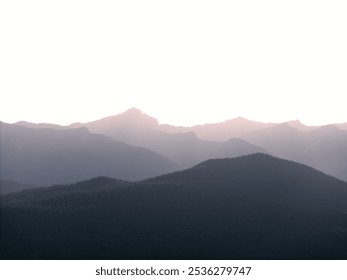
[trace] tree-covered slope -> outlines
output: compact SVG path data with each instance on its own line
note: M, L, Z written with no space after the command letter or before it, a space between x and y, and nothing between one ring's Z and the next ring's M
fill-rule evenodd
M25 191L2 197L2 231L0 257L6 259L195 259L347 259L346 235L347 183L303 165L262 154L255 154L232 159L220 159L204 162L190 169L135 183L130 183L101 177L77 184Z

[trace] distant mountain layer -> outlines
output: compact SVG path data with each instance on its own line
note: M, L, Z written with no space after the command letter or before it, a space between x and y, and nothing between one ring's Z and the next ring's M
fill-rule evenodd
M109 176L127 180L138 180L163 174L180 169L177 165L170 160L150 150L125 144L103 135L92 134L85 128L61 130L51 129L39 129L27 128L17 125L12 125L1 123L1 153L0 157L1 163L1 179L21 182L38 185L48 185L60 183L68 183L98 176Z
M232 157L259 152L267 152L276 156L306 164L341 179L347 181L347 131L340 129L333 125L320 127L306 126L298 121L290 121L286 123L278 124L271 123L267 124L251 121L241 118L230 120L223 123L202 125L190 127L176 127L168 125L159 125L158 121L134 108L119 115L84 124L76 124L72 127L86 127L93 132L107 135L121 141L134 145L149 148L171 159L184 168L190 167L197 163L211 158ZM229 137L240 137L244 142L239 139L231 140L224 142L214 142L205 140L213 140L226 141ZM342 128L343 124L338 126Z
M231 138L241 138L248 133L261 130L267 128L278 125L278 123L264 123L250 120L240 117L228 120L218 123L214 123L202 124L189 127L180 126L176 126L168 124L161 124L154 118L143 113L138 108L132 108L122 113L117 115L106 117L102 119L86 123L74 123L68 126L64 126L52 124L42 123L37 124L23 121L15 123L19 125L31 128L46 128L63 129L84 127L88 127L90 131L108 135L113 131L113 133L118 134L124 129L128 129L132 127L136 129L152 129L172 134L177 133L185 133L192 132L199 138L203 140L223 142L228 140ZM309 126L302 123L298 120L292 120L285 123L300 131L305 132L319 128L321 126ZM343 130L347 130L347 123L341 123L339 124L331 124Z
M339 129L335 126L331 125L303 132L285 123L247 134L242 138L253 144L262 147L271 153L272 155L306 164L345 181L347 181L347 131Z
M227 157L232 157L260 152L266 152L276 156L306 164L338 178L347 181L347 128L346 123L324 126L307 126L296 120L280 124L270 123L263 123L247 120L243 118L237 118L220 123L200 125L191 127L178 127L160 124L156 119L144 114L135 107L123 113L87 123L76 123L66 127L57 127L47 124L33 124L20 122L20 125L32 127L54 127L58 129L78 128L85 127L93 133L102 134L131 145L146 148L156 152L173 161L181 168L187 168L207 159Z
M0 258L5 259L347 259L347 216L347 183L326 175L307 166L261 154L256 154L237 158L209 160L189 169L135 183L130 183L102 177L75 184L24 191L1 197L2 217L2 238L0 242Z
M260 152L266 152L265 150L240 139L229 139L223 142L205 141L201 140L192 131L185 131L177 133L168 133L163 131L157 120L144 114L140 110L132 109L124 113L116 116L109 117L93 122L82 124L77 123L70 126L74 128L79 127L85 127L92 132L106 135L113 138L131 145L143 147L150 149L171 159L182 168L187 168L207 159L227 157L233 157Z
M193 133L202 140L223 142L233 138L238 138L249 132L258 130L275 125L271 123L267 124L249 120L242 118L237 118L220 123L200 125L189 127L176 126L160 124L156 119L143 113L139 109L133 108L121 114L104 118L102 119L87 123L75 123L69 126L70 128L87 127L92 132L108 135L117 139L119 138L124 139L123 137L129 137L129 133L141 132L152 133L155 131L158 135L171 134L178 134Z

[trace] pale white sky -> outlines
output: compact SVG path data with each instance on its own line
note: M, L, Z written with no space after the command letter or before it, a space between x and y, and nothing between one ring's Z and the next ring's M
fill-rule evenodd
M255 120L280 122L298 118L308 124L321 124L347 121L347 2L332 0L251 1L187 0L158 1L70 0L49 1L45 0L0 0L0 121L11 122L22 120L66 124L78 121L84 122L120 113L131 107L137 107L146 113L155 117L162 123L185 125L221 121L240 116Z

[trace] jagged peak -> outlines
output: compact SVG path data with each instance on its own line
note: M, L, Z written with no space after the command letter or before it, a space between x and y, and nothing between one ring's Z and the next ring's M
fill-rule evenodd
M148 126L158 126L159 124L159 122L154 118L144 113L139 109L134 107L132 107L123 113L119 115L115 116L116 117L120 117L120 118L129 120L133 122L140 122L145 125Z
M129 109L122 113L121 115L135 115L140 116L144 115L142 111L139 109L135 107L133 107Z

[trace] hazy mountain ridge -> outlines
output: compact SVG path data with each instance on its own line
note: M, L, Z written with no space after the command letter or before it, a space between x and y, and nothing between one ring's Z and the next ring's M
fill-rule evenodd
M3 237L0 242L0 258L49 259L347 259L346 238L347 183L326 175L307 166L261 154L255 154L236 158L209 160L189 169L135 183L129 183L101 177L71 185L24 191L2 197L1 202L3 214Z
M177 126L169 124L160 124L158 120L144 113L139 109L134 107L122 113L86 123L78 122L65 126L47 123L32 123L24 121L16 122L15 124L31 128L47 128L62 129L77 128L83 126L87 126L92 127L92 131L97 131L102 134L108 133L110 129L116 130L117 126L134 126L135 122L137 125L136 129L143 128L150 128L173 134L174 133L181 133L194 132L200 139L205 140L221 142L228 140L231 138L238 138L251 132L278 125L281 123L267 123L259 122L241 117L234 118L223 122L202 124L191 126ZM304 125L300 120L289 120L291 121L283 122L301 131L309 131L327 125L315 126ZM335 124L331 124L343 130L347 130L347 123L337 123Z
M144 114L139 110L134 108L124 113L113 117L81 125L95 132L102 133L124 142L151 149L177 162L181 167L186 168L206 159L222 157L231 157L258 152L267 152L279 157L292 160L309 165L331 175L347 181L347 132L333 125L327 126L307 126L296 120L278 124L272 123L266 124L247 120L243 118L238 118L217 124L209 124L190 127L176 127L168 125L161 125L154 119ZM221 140L231 136L236 136L256 146L244 148L240 154L240 147L232 147L231 142L219 142L207 141L207 139ZM229 144L229 150L225 149L228 145ZM217 152L223 150L224 152Z
M55 124L45 123L33 123L24 121L20 121L13 124L18 125L29 128L44 129L69 129L69 127Z
M160 124L156 119L145 114L136 108L131 108L123 113L87 123L74 123L67 127L77 128L78 127L87 127L92 132L104 134L114 137L119 137L123 129L133 131L150 130L167 134L183 134L193 132L196 136L202 140L221 142L227 141L232 138L238 138L246 133L275 125L274 123L263 123L249 120L240 117L220 123L216 123L192 126L192 127L175 126L167 124Z
M347 181L347 131L338 128L332 125L324 126L314 129L306 131L300 131L286 123L284 123L266 129L250 133L242 138L249 142L264 148L275 156L287 159L306 164L338 178Z
M264 123L248 120L244 118L239 117L234 119L228 120L224 122L192 126L193 127L177 127L169 125L162 125L158 128L161 130L169 133L186 132L191 131L195 133L200 139L212 141L217 141L221 142L226 141L232 138L238 138L249 132L258 130L276 125L272 123Z
M51 129L36 129L1 123L1 161L2 179L24 182L29 184L44 185L59 183L68 183L101 175L130 180L138 180L177 170L178 166L170 160L154 152L144 148L131 146L113 139L104 135L92 134L85 128L61 130Z
M319 126L310 126L304 125L304 124L299 121L301 120L291 120L293 121L289 121L285 123L295 128L300 131L304 131L304 132L319 128Z
M172 160L182 168L188 168L200 162L211 158L232 157L259 152L267 152L263 149L252 145L241 139L229 140L224 142L206 141L199 139L193 131L175 132L169 133L162 130L157 120L144 114L138 109L133 108L120 115L109 117L93 122L82 124L73 124L72 127L85 127L92 132L106 135L120 141L136 146L144 147L154 151Z
M239 118L220 123L201 125L190 127L178 127L160 124L156 119L145 114L136 108L132 108L124 113L87 123L76 123L64 128L78 128L85 127L93 133L102 134L122 142L135 146L147 148L160 154L176 163L180 169L190 167L202 161L212 158L232 157L259 152L266 152L278 157L292 160L312 166L326 173L347 181L347 145L346 130L341 129L345 124L326 126L307 126L296 120L279 124L271 123L266 124ZM231 140L229 136L241 138ZM208 140L224 140L221 142Z

